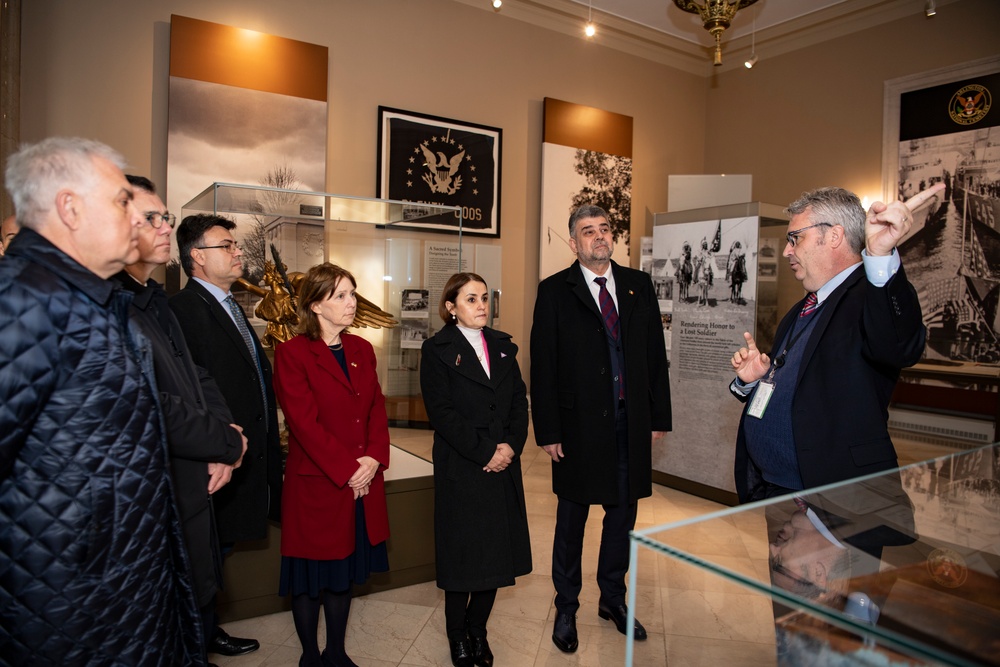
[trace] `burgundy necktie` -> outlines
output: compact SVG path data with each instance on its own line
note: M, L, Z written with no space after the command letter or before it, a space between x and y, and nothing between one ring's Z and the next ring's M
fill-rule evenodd
M799 315L801 317L806 317L816 310L818 304L816 295L814 292L810 292L807 296Z
M607 329L615 341L618 341L620 336L619 319L614 302L606 286L607 280L605 277L598 277L593 280L599 285L599 301L602 315L604 319Z

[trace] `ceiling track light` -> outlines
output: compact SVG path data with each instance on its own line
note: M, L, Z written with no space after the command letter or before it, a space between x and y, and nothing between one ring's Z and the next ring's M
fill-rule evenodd
M752 69L754 65L756 65L758 58L755 52L755 30L756 10L755 6L754 11L752 27L752 39L751 54L744 64L747 69Z
M503 0L492 0L492 5L494 9L494 11L499 12L502 6L503 2Z
M924 9L926 18L930 18L936 15L936 5L935 0L926 0Z
M592 0L590 0L588 4L588 21L584 29L584 33L588 38L592 38L596 33L596 27L592 20Z

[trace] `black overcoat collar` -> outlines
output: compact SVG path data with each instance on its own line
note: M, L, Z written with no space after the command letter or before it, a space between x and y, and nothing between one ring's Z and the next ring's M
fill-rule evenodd
M457 326L449 325L438 331L432 339L443 362L450 368L454 368L458 374L472 381L491 387L496 387L510 371L514 364L516 349L509 334L486 327L482 330L485 337L490 363L490 376L487 375L476 355L475 350Z

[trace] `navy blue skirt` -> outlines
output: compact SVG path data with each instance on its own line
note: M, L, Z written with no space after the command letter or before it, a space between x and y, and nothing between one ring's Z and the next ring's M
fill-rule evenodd
M312 598L317 598L324 589L337 593L349 590L352 584L364 584L372 572L384 572L389 570L386 543L382 542L376 545L371 545L367 535L363 501L359 497L356 501L356 547L354 553L343 559L335 560L316 560L282 556L279 590L279 596L308 594Z

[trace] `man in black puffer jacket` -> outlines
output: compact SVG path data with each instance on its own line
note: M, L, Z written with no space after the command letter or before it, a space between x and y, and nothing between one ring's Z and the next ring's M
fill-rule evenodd
M204 665L198 645L198 619L171 485L148 339L128 325L129 296L106 279L137 258L137 231L146 222L133 205L133 192L122 172L123 158L105 145L86 140L53 138L24 148L9 158L5 183L13 198L22 230L0 264L0 664L22 665Z

